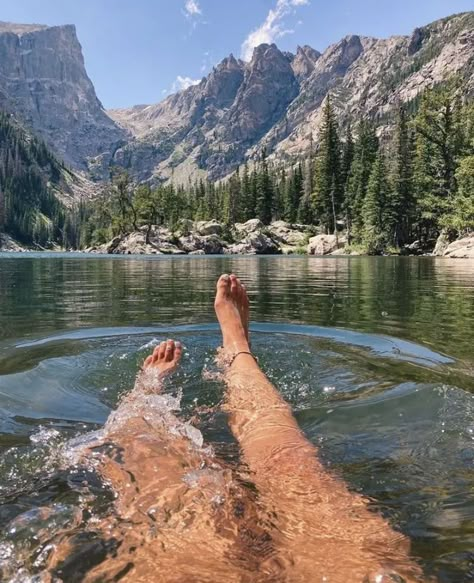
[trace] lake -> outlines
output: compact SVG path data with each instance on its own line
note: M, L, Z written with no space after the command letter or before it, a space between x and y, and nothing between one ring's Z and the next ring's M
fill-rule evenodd
M322 459L349 484L350 488L368 496L393 525L411 538L413 554L428 573L445 582L474 581L474 261L431 258L309 257L108 257L104 256L33 254L0 254L0 526L0 563L26 567L32 574L41 569L20 556L26 535L18 542L7 527L16 517L41 505L76 501L70 479L58 470L54 454L60 442L100 427L122 394L132 387L137 368L155 343L170 336L182 341L186 349L181 385L183 391L182 414L190 416L197 405L216 406L222 401L224 388L201 373L213 367L213 356L220 341L212 304L215 282L221 273L235 272L248 287L251 303L253 346L265 371L290 403L304 432L320 449ZM239 456L223 415L201 420L200 430L222 456ZM41 539L27 544L38 556L41 548Z

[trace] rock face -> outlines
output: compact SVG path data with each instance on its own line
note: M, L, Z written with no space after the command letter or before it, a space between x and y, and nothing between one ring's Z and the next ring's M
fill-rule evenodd
M321 54L310 46L306 45L302 47L298 46L296 54L291 64L294 74L298 81L302 82L311 75L315 68L316 62L320 58Z
M111 149L125 138L125 132L105 112L86 73L81 47L77 38L75 27L71 25L50 27L37 25L19 25L0 22L0 106L16 114L43 139L64 161L76 168L87 169L87 159Z
M218 179L226 176L247 159L254 160L265 146L270 157L287 164L308 150L312 141L317 139L322 120L322 107L329 92L342 127L351 118L362 115L376 119L382 134L391 131L392 114L400 102L409 103L424 90L455 74L464 77L463 90L466 95L474 96L474 11L440 20L415 30L412 35L382 39L348 36L320 53L308 46L299 47L295 55L281 51L273 44L264 44L256 48L250 62L246 63L230 55L197 84L168 97L161 103L105 112L86 73L81 48L73 26L19 25L0 23L0 108L11 110L51 146L57 155L75 168L86 169L94 179L108 178L111 164L125 167L136 181L170 179L179 184L186 184L189 179L202 178Z
M474 59L474 11L441 20L416 30L411 37L398 36L387 39L366 38L352 35L329 47L322 55L308 46L300 47L295 55L279 51L275 45L263 45L256 48L251 63L245 63L231 56L223 61L199 84L169 97L160 104L109 112L114 119L132 132L135 139L114 154L114 161L132 168L138 177L143 179L158 175L184 183L190 178L208 177L214 179L225 176L245 160L255 158L264 146L275 159L286 161L305 152L318 137L324 100L330 91L342 126L351 116L368 115L377 120L388 119L400 102L409 102L425 89L441 82L452 74L464 75L466 93L474 95L474 74L471 65ZM390 131L390 127L381 126L381 131Z
M474 233L469 236L459 239L448 245L443 254L444 257L455 258L467 258L474 259Z
M440 234L437 240L433 251L433 255L436 256L443 256L450 243L450 240L448 234L443 230Z
M344 247L346 241L342 236L338 236L337 240L335 235L317 235L317 236L310 238L308 246L307 251L309 255L326 255L335 253Z
M86 252L114 254L178 254L201 255L234 254L279 254L283 252L289 253L299 251L301 238L307 240L309 227L302 225L291 225L287 223L276 222L266 228L257 218L242 224L236 224L231 237L232 241L226 240L223 235L225 231L224 226L216 221L202 222L182 221L175 233L166 228L157 226L151 228L147 238L147 228L141 228L139 231L115 237L112 241L98 247L86 249ZM283 231L285 237L284 242L281 236ZM278 239L276 233L280 234Z
M10 237L2 232L0 235L0 252L23 252L27 250L20 245Z

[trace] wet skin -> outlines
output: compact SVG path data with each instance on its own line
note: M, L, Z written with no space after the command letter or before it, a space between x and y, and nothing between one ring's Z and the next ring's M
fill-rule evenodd
M289 407L263 373L252 355L249 340L249 303L245 288L235 275L222 275L217 284L215 310L222 331L224 378L227 385L226 404L231 429L242 451L242 468L237 473L204 449L193 446L183 431L183 423L170 412L158 409L162 380L179 366L183 347L172 339L161 343L145 361L134 388L106 422L104 443L110 446L104 454L102 443L97 468L116 493L114 513L96 528L106 539L120 541L114 554L84 574L83 581L106 581L119 577L127 581L321 581L342 582L373 581L379 583L393 581L389 574L399 573L407 581L423 581L421 571L409 556L409 542L378 515L370 511L364 498L349 491L344 483L325 469L319 461L316 448L304 438ZM51 561L51 568L57 571L71 549L70 544L59 546ZM242 474L254 485L252 489L242 486Z

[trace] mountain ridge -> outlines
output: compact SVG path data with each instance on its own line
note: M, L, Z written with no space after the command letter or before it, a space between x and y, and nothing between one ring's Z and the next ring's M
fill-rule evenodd
M171 95L158 103L111 110L104 109L87 74L81 48L74 25L53 26L0 23L0 107L19 118L69 166L96 181L108 180L112 166L124 167L135 181L172 181L183 184L198 178L221 179L247 160L256 159L264 146L272 159L289 166L317 140L324 101L330 92L341 125L361 117L374 118L380 133L390 131L393 112L399 102L410 103L427 88L443 82L448 76L461 75L464 79L464 94L474 96L474 11L449 16L414 30L411 35L398 35L383 39L349 34L320 53L308 45L299 46L294 54L281 51L274 43L257 46L249 63L228 55L197 84Z
M384 132L383 119L392 113L399 102L409 103L425 89L442 82L447 76L461 74L465 77L466 94L474 95L474 11L450 16L414 30L412 35L398 35L382 39L349 34L320 53L306 45L306 52L301 46L295 55L284 53L274 45L262 45L256 48L251 63L235 60L241 71L242 81L235 98L237 102L226 108L216 108L214 103L202 111L198 105L207 98L205 86L228 66L225 58L198 84L142 109L128 108L108 112L118 123L126 125L135 137L118 152L118 159L131 169L137 169L141 179L162 177L184 183L190 178L208 177L214 180L223 177L247 159L255 158L264 146L273 158L288 163L309 148L312 141L316 141L321 121L321 106L330 91L343 124L350 118L365 116L374 118ZM276 90L281 99L270 107L265 121L258 118L261 106ZM145 156L147 163L142 165L135 159L152 146L159 147L155 159ZM294 79L285 78L284 60L293 71ZM274 74L269 79L265 79L264 61ZM282 86L289 88L286 96L278 93ZM244 97L245 79L251 93ZM253 104L253 110L247 112L242 105ZM160 150L160 142L167 147ZM295 82L299 89L294 92Z

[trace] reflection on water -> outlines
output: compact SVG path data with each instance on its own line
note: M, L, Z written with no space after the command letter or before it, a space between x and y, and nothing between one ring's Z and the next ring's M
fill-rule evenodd
M313 324L386 334L415 341L455 356L470 357L472 343L471 326L474 315L474 262L426 258L322 258L312 257L224 258L102 259L78 258L9 258L3 260L0 255L0 338L16 338L52 330L81 327L200 323L213 321L212 298L216 278L223 271L236 271L248 284L255 321Z
M159 259L10 257L0 259L0 448L0 523L5 534L0 545L0 574L8 563L10 572L26 564L30 572L40 571L46 547L63 529L74 529L109 509L111 496L94 475L65 469L58 453L68 438L100 428L121 395L130 390L138 366L155 342L173 335L184 342L187 354L175 384L182 390L181 418L193 420L218 457L235 464L239 456L220 408L224 390L221 382L212 376L212 358L219 341L211 307L215 281L220 273L234 271L248 284L254 323L254 346L266 371L293 407L299 423L311 441L319 447L324 462L344 476L350 487L372 499L375 507L411 538L413 551L427 571L445 582L470 581L474 575L474 503L472 498L474 451L474 357L474 262L407 258L167 258ZM100 545L87 540L92 549Z

